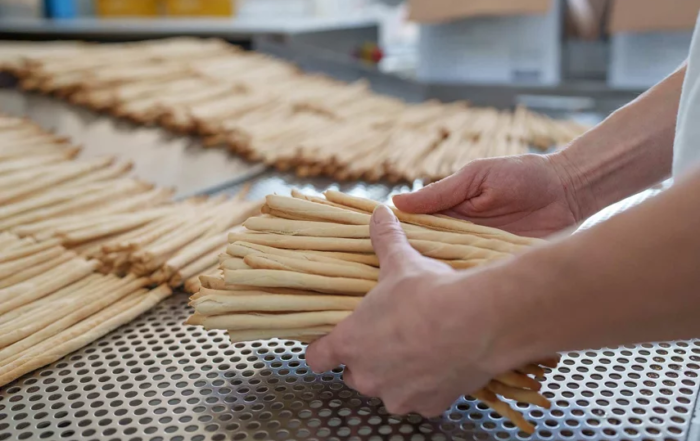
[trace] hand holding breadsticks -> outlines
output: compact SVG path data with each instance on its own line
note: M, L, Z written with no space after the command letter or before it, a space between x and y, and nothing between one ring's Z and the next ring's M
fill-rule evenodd
M307 362L314 371L325 371L342 364L346 366L344 376L346 383L363 394L382 398L388 411L394 413L417 412L426 416L437 416L461 395L479 389L497 374L481 365L488 340L489 312L482 309L472 308L472 312L464 315L464 308L455 308L448 300L458 273L445 264L422 256L410 246L396 218L388 208L381 206L375 210L371 222L371 239L381 266L379 284L365 298L353 314L342 322L326 337L311 345L307 351Z
M592 213L585 213L580 207L568 174L557 155L521 155L517 156L477 160L470 162L454 175L426 187L415 193L396 196L394 202L397 208L404 212L425 214L442 213L482 225L499 228L516 234L533 237L544 237L573 225Z

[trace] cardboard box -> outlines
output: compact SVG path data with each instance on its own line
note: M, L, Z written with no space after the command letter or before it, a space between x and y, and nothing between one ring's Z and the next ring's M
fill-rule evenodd
M472 0L468 1L452 0L411 0L410 18L419 22L418 63L417 76L420 81L434 83L557 85L561 78L561 54L562 6L560 0Z
M700 0L676 0L672 2L652 0L613 0L611 15L608 29L611 35L610 60L608 74L608 83L610 87L621 89L647 89L660 81L680 66L687 57L692 37L692 30L695 25L700 7Z
M124 17L154 17L159 15L159 0L96 0L96 12L99 17L109 18Z
M235 11L234 4L235 0L165 0L165 12L167 16L186 17L200 17L204 16L217 17L230 17L234 15Z

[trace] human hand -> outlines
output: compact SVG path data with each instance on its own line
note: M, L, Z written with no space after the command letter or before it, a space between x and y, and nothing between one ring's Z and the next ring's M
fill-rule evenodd
M543 237L574 225L582 220L575 196L571 192L565 168L559 164L557 155L547 156L529 154L520 156L474 160L453 175L413 193L394 196L394 203L398 209L410 213L442 213L479 224L502 229L517 234L533 237Z
M309 346L306 353L307 364L316 372L327 371L341 364L345 365L344 382L362 394L381 398L388 411L395 414L416 412L428 417L440 415L461 395L473 392L485 385L496 373L480 365L490 340L488 335L489 323L494 323L486 301L483 308L478 307L478 295L460 292L454 283L460 274L441 262L424 257L410 246L394 214L384 206L379 206L373 215L370 227L372 243L380 262L381 269L379 283L363 300L356 311L337 326L332 333Z

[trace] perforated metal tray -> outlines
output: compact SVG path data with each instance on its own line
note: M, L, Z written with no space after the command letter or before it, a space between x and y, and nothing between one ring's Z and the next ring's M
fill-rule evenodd
M547 374L543 389L554 405L550 410L515 404L539 428L534 436L528 437L495 413L469 398L460 399L441 418L426 420L414 415L401 417L389 415L378 400L364 397L345 387L339 379L340 370L318 376L309 371L304 362L304 346L295 342L274 340L231 345L223 332L181 325L190 312L185 294L177 294L140 318L83 349L0 390L0 439L113 440L133 441L278 440L568 440L689 440L693 410L700 385L700 341L645 344L566 354L559 368ZM268 174L255 179L249 197L256 198L273 191L283 192L289 183L319 190L330 184L319 180L297 181L293 177ZM353 184L340 189L383 199L393 190L389 186ZM608 211L614 213L653 194L649 192Z

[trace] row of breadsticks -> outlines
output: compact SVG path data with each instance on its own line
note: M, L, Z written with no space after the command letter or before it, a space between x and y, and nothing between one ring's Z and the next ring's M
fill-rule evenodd
M74 157L80 151L65 139L58 137L23 119L0 117L0 230L41 242L42 252L27 258L16 264L48 265L59 257L54 255L56 247L63 246L83 256L100 262L99 271L123 276L130 273L140 277L150 277L154 283L167 283L176 288L192 278L188 285L196 285L198 274L217 265L217 250L225 241L225 233L243 221L251 212L259 209L259 203L244 201L245 191L236 198L193 198L178 202L172 202L172 190L158 188L127 176L129 164L117 164L110 158L79 160Z
M158 188L126 176L131 166L117 163L111 158L84 160L75 159L80 150L65 139L49 133L27 120L0 115L0 387L33 370L51 363L129 322L171 294L171 288L183 285L194 292L199 286L198 275L217 267L219 250L226 242L226 233L259 208L260 203L244 201L245 191L234 199L197 197L173 203L171 190Z
M171 290L166 284L150 289L152 282L147 278L138 278L130 275L124 278L96 273L99 261L88 260L50 241L42 242L27 237L23 238L5 232L0 234L0 386L4 386L27 373L51 363L92 342L147 311L171 294Z
M245 228L228 234L228 245L220 256L220 273L201 276L201 289L190 298L194 311L187 323L210 329L226 329L232 342L279 338L309 342L327 334L359 305L365 295L376 286L379 275L379 263L371 245L369 224L376 202L328 190L324 198L309 196L294 191L291 197L272 195L267 197L260 216L251 217L242 224ZM540 240L521 237L499 230L441 216L407 214L394 209L411 245L425 256L438 259L458 269L465 269L498 259L506 258L540 242ZM557 358L533 363L495 378L483 389L473 395L510 420L524 432L533 433L534 426L499 397L547 407L551 404L539 392L546 369L556 367Z
M437 180L451 174L472 159L526 153L531 146L543 149L567 143L587 129L573 121L560 121L520 108L513 112L470 107L464 103L445 104L433 101L413 105L373 93L365 82L347 84L316 75L305 75L291 64L255 53L242 51L222 41L211 39L177 38L137 43L95 45L72 42L51 46L55 50L48 55L41 42L35 46L6 44L0 47L0 68L17 74L24 89L59 95L79 104L145 124L160 124L173 130L205 136L209 144L226 144L231 150L252 160L261 161L284 170L293 169L301 176L329 175L339 179Z

